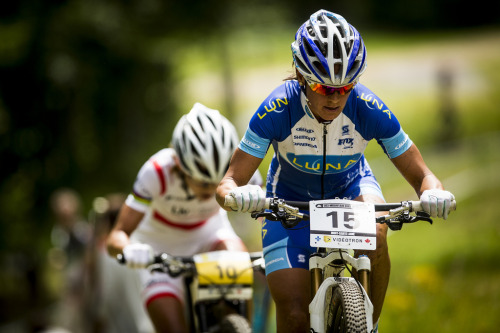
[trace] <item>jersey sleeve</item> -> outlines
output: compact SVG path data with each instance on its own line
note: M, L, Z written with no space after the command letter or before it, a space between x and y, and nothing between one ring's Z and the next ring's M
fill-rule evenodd
M253 156L260 158L264 158L266 154L269 147L271 141L269 139L263 138L253 131L248 127L242 139L239 144L238 148L247 153Z
M147 211L154 197L159 196L162 189L157 169L154 163L154 156L144 164L139 171L133 186L133 190L126 199L126 204L132 208L143 213Z
M289 92L292 90L290 84L287 82L276 88L262 103L251 119L246 132L239 145L241 150L253 156L260 158L264 158L273 139L280 140L284 139L284 133L286 133L286 127L290 122L290 115L289 111L290 105L290 101Z
M397 118L383 101L370 90L359 83L355 90L357 95L356 102L356 108L358 111L358 116L364 120L360 124L360 129L363 137L367 140L375 139L390 158L395 158L403 153L411 147L412 142L408 135L404 132Z
M397 134L390 138L382 139L378 140L379 144L381 145L385 152L390 158L394 158L402 154L410 148L413 143L409 136L404 132L401 127L400 130Z

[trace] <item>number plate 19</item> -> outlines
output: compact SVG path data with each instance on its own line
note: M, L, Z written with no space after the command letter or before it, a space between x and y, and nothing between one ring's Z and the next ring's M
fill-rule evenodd
M376 227L374 207L373 204L349 200L335 199L328 200L310 201L310 246L315 247L374 250L376 247Z

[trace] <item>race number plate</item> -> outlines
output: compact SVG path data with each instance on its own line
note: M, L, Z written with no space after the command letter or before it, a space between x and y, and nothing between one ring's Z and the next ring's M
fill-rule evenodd
M313 247L374 250L376 247L376 226L374 208L374 204L348 200L333 199L329 200L310 201L310 245Z
M219 285L224 284L233 284L248 285L253 283L253 272L249 253L245 252L219 251L213 251L215 252L210 252L198 254L193 257L197 271L200 285L204 285L215 284Z

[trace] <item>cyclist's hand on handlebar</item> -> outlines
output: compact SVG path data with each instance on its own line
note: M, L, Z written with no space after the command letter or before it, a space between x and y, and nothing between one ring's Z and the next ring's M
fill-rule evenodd
M145 268L154 262L154 252L151 246L147 244L137 243L127 245L123 250L123 253L125 261L128 266L132 268Z
M451 192L437 189L432 189L430 190L425 190L422 194L420 198L421 203L423 210L432 216L430 217L437 217L442 218L446 220L450 211L452 203L455 199L454 195Z
M257 185L245 185L243 186L234 188L228 195L232 196L235 200L237 207L232 207L233 209L236 208L236 211L247 212L262 211L264 207L266 197L265 193L261 187Z

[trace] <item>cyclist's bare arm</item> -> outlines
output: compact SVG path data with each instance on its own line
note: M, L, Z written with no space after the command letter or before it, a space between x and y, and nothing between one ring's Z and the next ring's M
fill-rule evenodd
M107 246L108 252L110 256L115 257L119 254L121 254L124 247L130 243L129 236L137 227L144 216L144 213L138 211L133 209L124 203L121 209L115 226L110 233L107 239Z
M419 198L423 191L430 189L443 189L443 186L439 180L427 166L415 144L413 144L408 150L399 156L392 159L391 160L396 167L408 182L415 190Z
M247 184L261 163L262 159L253 156L237 148L234 153L229 166L228 170L218 186L216 194L216 199L220 206L227 210L231 209L224 205L224 198L233 188Z

